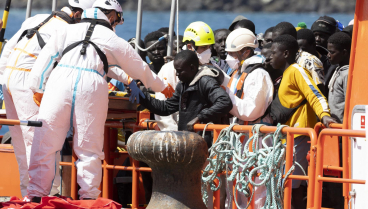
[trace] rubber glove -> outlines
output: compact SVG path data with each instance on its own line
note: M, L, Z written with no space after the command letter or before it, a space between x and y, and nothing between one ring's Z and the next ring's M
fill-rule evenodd
M40 106L42 100L43 94L41 93L36 93L38 92L34 93L33 99L35 103L39 106Z
M145 96L138 86L137 85L135 81L133 79L128 86L129 87L131 91L131 95L129 99L129 102L130 100L133 104L135 101L136 100L138 104L139 102L139 95L143 97L144 99L145 97Z
M174 92L175 92L175 89L173 88L172 87L167 81L166 84L167 82L167 87L160 93L164 94L166 98L170 98L172 97ZM164 78L165 80L167 79L165 78Z

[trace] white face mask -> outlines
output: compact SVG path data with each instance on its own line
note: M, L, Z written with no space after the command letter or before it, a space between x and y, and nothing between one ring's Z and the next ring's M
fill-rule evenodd
M239 63L240 63L238 59L236 59L230 55L228 54L226 58L226 61L230 68L234 70L238 69L239 65Z
M196 51L200 64L206 64L210 62L210 59L212 54L210 48L209 48L203 52L199 54Z

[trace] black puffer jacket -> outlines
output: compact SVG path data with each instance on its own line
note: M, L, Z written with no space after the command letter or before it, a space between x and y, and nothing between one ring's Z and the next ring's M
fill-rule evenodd
M207 67L203 67L197 74L193 81L189 84L185 84L181 82L176 86L175 92L172 97L165 101L158 100L152 97L147 93L145 93L146 99L140 98L141 104L155 114L163 116L167 116L176 112L179 111L179 115L178 130L187 130L186 124L198 116L200 123L206 123L211 122L220 124L222 116L226 115L232 108L232 103L230 98L226 91L220 87L218 79L219 75L222 75L215 69Z

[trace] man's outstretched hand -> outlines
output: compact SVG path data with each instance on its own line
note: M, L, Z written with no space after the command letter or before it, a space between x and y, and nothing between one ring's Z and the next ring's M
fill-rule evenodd
M323 120L321 121L325 127L329 128L329 125L332 123L338 123L335 119L329 116L325 116L321 119Z
M197 123L199 123L199 119L200 118L196 117L194 119L189 122L188 121L187 127L187 131L194 132L194 127L193 126Z

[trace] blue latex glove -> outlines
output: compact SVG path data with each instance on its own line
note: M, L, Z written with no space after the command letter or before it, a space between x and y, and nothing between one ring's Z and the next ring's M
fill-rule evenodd
M130 88L131 92L131 97L130 95L129 102L130 100L133 104L135 101L136 100L138 104L139 102L139 95L143 97L144 99L145 97L145 96L138 86L137 85L135 81L134 80L127 86Z

